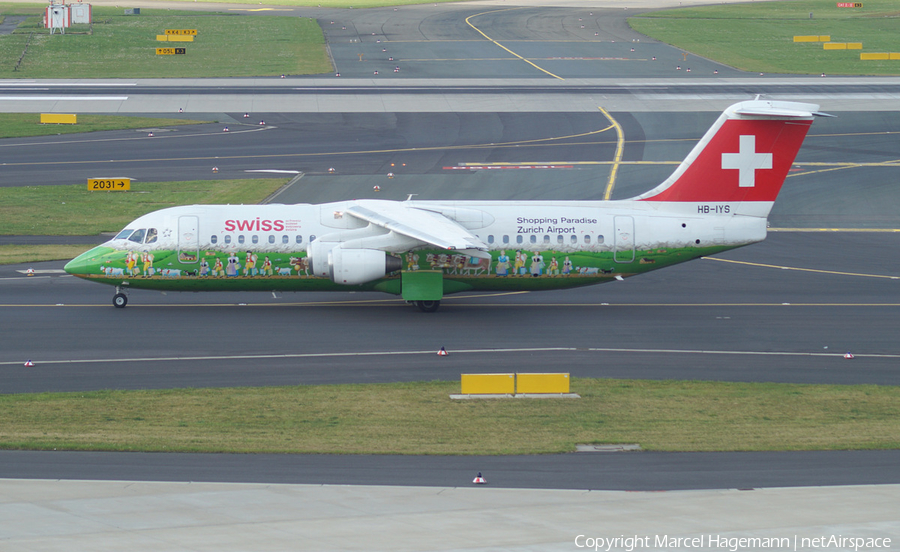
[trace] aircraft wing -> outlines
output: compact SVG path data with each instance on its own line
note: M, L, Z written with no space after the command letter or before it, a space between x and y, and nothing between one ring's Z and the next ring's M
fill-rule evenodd
M478 252L488 251L488 245L454 221L439 213L423 210L401 202L380 200L358 200L344 210L344 214L349 215L372 224L442 249L463 251L473 256L479 257Z

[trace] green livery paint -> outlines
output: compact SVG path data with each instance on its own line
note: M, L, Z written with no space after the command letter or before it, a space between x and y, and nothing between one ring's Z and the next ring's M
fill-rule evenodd
M173 250L159 250L144 259L127 251L104 246L99 246L73 259L67 266L67 271L94 282L137 289L196 291L376 291L402 295L401 275L422 273L435 274L443 280L443 294L471 291L549 290L591 285L632 276L729 249L729 247L697 247L674 250L660 249L636 252L634 262L615 263L613 252L594 253L588 252L569 253L551 250L534 252L517 263L502 251L491 251L489 260L459 255L447 250L419 250L405 255L412 262L396 273L361 285L350 286L333 283L329 278L310 275L305 261L306 253L265 257L249 252L239 252L233 255L214 251L202 251L198 262L186 262ZM235 272L227 272L230 263ZM229 257L238 261L229 263Z

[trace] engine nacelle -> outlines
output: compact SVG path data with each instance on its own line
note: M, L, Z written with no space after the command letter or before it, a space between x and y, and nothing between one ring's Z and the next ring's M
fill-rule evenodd
M339 246L340 242L332 241L316 240L309 243L307 247L307 255L310 272L315 276L322 277L330 277L330 268L329 261L330 251L335 247Z
M381 278L390 273L401 269L402 263L401 258L390 255L383 251L370 249L344 249L340 247L334 247L328 255L329 276L333 282L348 285L357 285Z

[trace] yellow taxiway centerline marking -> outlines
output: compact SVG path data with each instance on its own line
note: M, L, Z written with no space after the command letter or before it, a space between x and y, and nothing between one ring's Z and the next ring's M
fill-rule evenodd
M710 257L700 257L704 260L709 260L727 263L737 264L760 267L816 273L835 275L852 276L896 280L900 280L900 277L896 276L856 273L837 271L782 266L769 264L733 260Z
M621 163L624 147L624 132L620 124L602 107L597 107L610 122L617 132L617 144L613 162L611 168L608 182L603 199L609 200L615 185L615 181L619 165Z
M464 20L469 26L488 40L497 46L539 70L551 76L560 80L566 80L550 72L544 69L532 62L509 49L487 35L470 22L471 17L472 18L491 13L495 13L517 9L522 9L520 8L506 8L508 9L494 10L471 15Z

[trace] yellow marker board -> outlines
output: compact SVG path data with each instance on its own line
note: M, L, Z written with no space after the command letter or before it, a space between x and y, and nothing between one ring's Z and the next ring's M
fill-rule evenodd
M130 190L130 179L126 178L118 178L114 179L87 179L88 190L93 191L126 191Z
M48 114L42 113L40 117L40 122L43 124L77 124L77 114Z
M186 48L156 48L156 55L167 55L186 54Z
M194 37L189 35L166 35L169 42L193 42Z
M188 35L195 36L198 34L196 29L166 29L165 32L166 35Z
M569 393L570 385L569 373L516 373L516 392L520 394L560 394Z
M511 394L515 393L515 375L511 373L505 374L461 374L461 394Z

